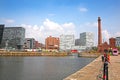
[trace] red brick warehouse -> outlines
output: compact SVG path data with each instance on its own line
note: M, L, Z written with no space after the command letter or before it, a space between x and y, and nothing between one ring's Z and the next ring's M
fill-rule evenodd
M58 51L59 47L59 38L50 36L46 38L45 43L45 48L48 49L57 49Z

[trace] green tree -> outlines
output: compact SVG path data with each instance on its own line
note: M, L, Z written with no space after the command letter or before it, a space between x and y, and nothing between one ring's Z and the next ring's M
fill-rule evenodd
M117 48L120 52L120 46L119 46Z
M92 46L92 50L97 51L97 47L95 45L93 48Z

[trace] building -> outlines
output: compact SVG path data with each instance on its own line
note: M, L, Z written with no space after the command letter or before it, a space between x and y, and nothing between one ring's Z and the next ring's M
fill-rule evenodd
M109 48L111 46L106 42L103 43L102 38L102 33L101 20L99 16L98 19L98 52L104 52L104 50Z
M3 35L4 27L4 25L0 25L0 43L1 45Z
M59 38L50 36L46 38L45 41L45 48L48 49L57 49L58 51L59 47Z
M35 49L36 49L40 48L40 43L37 41L35 41Z
M75 46L80 46L80 39L75 39Z
M2 48L7 48L14 49L12 48L17 49L22 49L24 43L25 37L25 29L22 27L5 27L4 29L2 42L1 45Z
M110 38L109 41L110 48L114 49L115 47L116 49L116 39L114 38Z
M93 47L94 45L94 34L91 32L82 32L84 33L80 33L80 46Z
M110 49L110 45L106 42L105 42L101 44L100 52L104 53L105 48L106 49L109 50Z
M41 49L45 49L45 44L41 43L40 42L40 47Z
M40 43L37 41L35 41L34 45L35 43L35 49L45 49L45 45L41 43Z
M24 49L35 49L35 39L33 38L25 38L24 47Z
M102 42L102 29L101 29L101 20L100 17L98 17L98 52L102 52L103 53L105 49L116 48L116 45L118 45L119 44L119 42L117 42L117 40L115 38L111 38L109 39L109 44L107 42L104 42L104 43ZM115 44L117 44L115 45Z
M60 51L64 51L71 50L74 45L75 47L75 42L74 35L60 35Z
M116 47L120 47L120 37L116 37Z

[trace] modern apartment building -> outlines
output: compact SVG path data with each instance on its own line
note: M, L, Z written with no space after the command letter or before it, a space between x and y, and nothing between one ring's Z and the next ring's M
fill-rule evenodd
M58 51L59 47L59 38L50 36L46 38L45 41L45 48L48 49L57 49Z
M75 47L75 42L74 35L60 35L60 50L62 51L71 50L74 45Z
M116 37L116 47L120 47L120 37Z
M93 47L94 45L94 34L91 32L82 32L84 33L80 33L80 46Z
M34 49L35 47L35 39L33 38L25 38L24 47L24 49Z
M22 49L24 43L25 37L25 29L22 27L5 27L4 29L2 41L1 46L3 48L11 48L18 49Z

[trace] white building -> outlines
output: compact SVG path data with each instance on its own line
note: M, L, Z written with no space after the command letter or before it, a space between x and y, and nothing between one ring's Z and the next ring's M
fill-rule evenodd
M91 32L82 32L84 33L80 33L80 46L93 47L94 45L94 34Z
M60 35L60 50L62 51L66 50L64 51L69 50L71 50L73 48L71 47L75 45L75 42L74 35Z
M116 37L116 46L119 47L120 45L120 37Z

